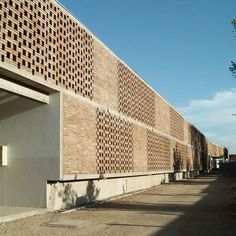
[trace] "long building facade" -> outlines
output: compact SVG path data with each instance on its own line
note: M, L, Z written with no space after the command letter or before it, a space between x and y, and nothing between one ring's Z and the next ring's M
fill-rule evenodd
M0 169L0 205L47 207L52 210L72 207L87 202L103 199L149 187L203 171L210 171L210 156L225 156L227 151L224 147L213 143L191 124L172 106L74 17L59 3L53 0L0 0L0 144L3 148Z

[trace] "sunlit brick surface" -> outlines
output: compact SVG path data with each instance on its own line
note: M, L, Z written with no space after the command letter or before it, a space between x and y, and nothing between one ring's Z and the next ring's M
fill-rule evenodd
M71 96L63 96L63 111L64 115L63 120L64 123L63 128L63 169L65 174L95 174L96 172L96 108L92 107L85 103ZM84 112L77 112L82 111Z
M184 118L179 114L171 107L170 108L170 131L171 135L178 139L182 140L183 142L184 138Z
M138 120L150 126L155 126L155 95L153 91L142 81L130 70L122 63L118 61L118 95L119 111L126 115Z
M0 5L0 60L11 64L34 75L36 75L81 95L93 99L93 37L84 29L59 7L54 5L51 1L47 0L30 1L18 0L1 0Z
M132 172L133 168L133 139L132 141L133 128L131 124L107 112L97 109L97 173L113 173Z
M0 0L0 66L4 69L13 68L15 74L20 73L25 80L20 81L10 73L8 75L11 79L19 81L28 86L39 88L37 82L60 90L62 99L63 149L63 166L64 174L92 174L157 171L180 170L193 169L198 170L202 168L202 163L206 166L206 159L211 155L220 156L224 154L223 148L208 141L200 131L188 122L160 96L153 91L148 85L82 25L68 12L54 0ZM30 82L32 77L34 84ZM68 93L68 89L74 93ZM80 98L82 96L89 99Z
M156 128L161 131L165 133L166 134L170 135L170 113L169 104L159 96L157 95L155 95L155 128Z
M148 171L169 171L171 167L170 164L170 140L166 137L153 133L155 132L148 131L147 134L147 142L148 160L147 158L148 166Z

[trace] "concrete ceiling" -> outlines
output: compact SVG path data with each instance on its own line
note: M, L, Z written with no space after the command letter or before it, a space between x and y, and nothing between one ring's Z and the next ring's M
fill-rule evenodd
M22 113L28 110L30 110L38 107L44 104L41 103L33 100L31 100L31 99L16 95L0 89L0 120L3 120L16 115L20 113Z
M0 90L0 105L5 104L9 102L19 98L19 96L9 93L6 92L2 90Z

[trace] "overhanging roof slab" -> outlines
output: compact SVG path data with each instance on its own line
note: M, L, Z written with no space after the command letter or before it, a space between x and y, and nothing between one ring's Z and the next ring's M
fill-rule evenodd
M6 80L2 78L0 78L0 89L7 91L11 93L15 94L40 102L40 103L49 104L49 96L39 92L33 90L20 85L14 83Z

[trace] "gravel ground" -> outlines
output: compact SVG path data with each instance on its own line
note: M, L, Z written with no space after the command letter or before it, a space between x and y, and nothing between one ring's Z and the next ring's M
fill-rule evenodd
M236 235L236 200L234 196L236 184L236 175L222 174L209 175L201 176L197 178L164 185L131 195L100 204L64 213L48 213L6 223L0 225L0 235L7 235L11 236L16 235L82 235L94 235L98 236L103 235L153 235L170 236L179 235L184 236L186 235L207 236L211 235L218 236ZM48 224L59 220L63 220L70 223L78 223L79 227L73 227L70 225L60 225L52 226Z

